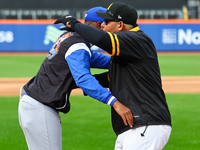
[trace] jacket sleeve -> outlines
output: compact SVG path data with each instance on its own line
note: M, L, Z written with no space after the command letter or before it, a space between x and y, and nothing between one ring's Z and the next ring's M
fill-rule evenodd
M152 41L147 35L140 31L139 27L136 27L130 30L130 32L116 32L110 33L112 32L106 32L95 27L80 23L72 23L72 29L79 34L84 38L93 44L108 52L111 56L119 56L130 61L133 61L133 57L135 59L141 59L143 54L144 53L148 53L148 51L144 51L149 49L151 50L156 48L155 47ZM135 32L138 32L138 34L131 34Z
M112 54L112 45L109 33L108 33L104 31L89 25L84 24L80 23L74 23L76 24L72 24L72 29L78 33L87 40L93 44L108 52L110 54Z
M91 52L89 48L83 43L76 43L78 44L73 44L68 50L65 55L65 58L67 62L73 77L77 85L78 86L89 96L109 105L112 106L115 101L117 100L111 93L111 92L101 86L97 80L91 74L90 70Z

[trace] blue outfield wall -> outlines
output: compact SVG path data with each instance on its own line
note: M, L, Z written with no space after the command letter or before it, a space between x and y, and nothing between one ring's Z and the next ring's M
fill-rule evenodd
M0 24L0 51L5 52L9 51L16 52L43 52L49 51L54 42L61 33L62 35L62 31L59 30L59 26L46 24L4 24Z
M144 31L145 33L151 37L157 49L157 51L200 51L200 24L142 24L141 26L140 24L140 29Z
M63 25L54 25L47 22L42 24L38 23L33 24L31 23L8 23L8 24L0 22L0 52L46 52L50 50L52 45L59 35L64 32L58 29ZM156 47L157 51L200 51L200 20L196 23L192 23L188 21L188 23L181 21L184 23L173 23L173 21L161 23L151 22L146 21L144 22L138 22L140 29L144 31L147 35L151 37Z

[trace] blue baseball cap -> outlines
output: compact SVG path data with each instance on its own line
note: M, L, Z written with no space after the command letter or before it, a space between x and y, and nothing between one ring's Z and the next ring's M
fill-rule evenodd
M84 20L87 21L99 22L100 20L101 23L105 21L106 20L100 17L96 14L97 11L100 12L98 11L102 12L106 12L107 10L107 9L100 6L101 7L96 7L89 9L86 13Z

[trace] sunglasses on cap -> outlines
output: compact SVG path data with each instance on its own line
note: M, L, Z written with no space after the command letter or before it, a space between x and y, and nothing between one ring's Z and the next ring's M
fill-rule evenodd
M109 22L119 22L121 21L116 19L108 20L106 18L104 22L106 26Z

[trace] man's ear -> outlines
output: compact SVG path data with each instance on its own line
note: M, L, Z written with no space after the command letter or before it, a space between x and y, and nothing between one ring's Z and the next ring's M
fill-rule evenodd
M101 29L101 22L99 21L98 23L97 21L95 27Z
M120 32L124 30L124 24L121 20L118 24L118 32Z

